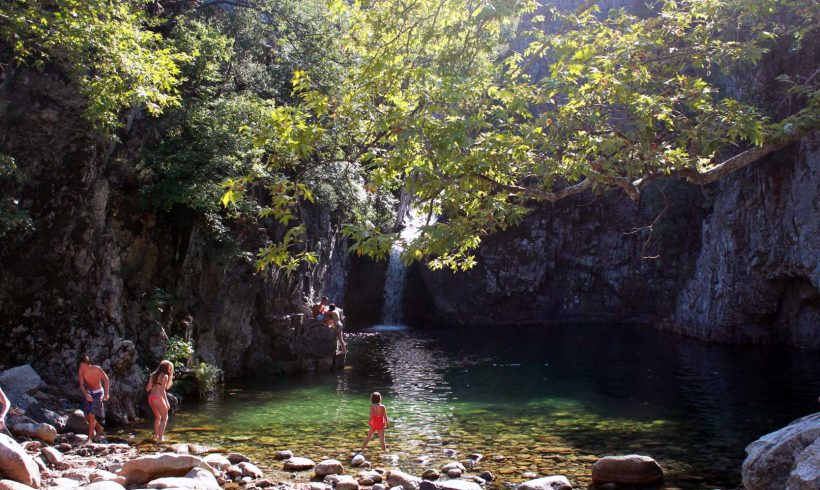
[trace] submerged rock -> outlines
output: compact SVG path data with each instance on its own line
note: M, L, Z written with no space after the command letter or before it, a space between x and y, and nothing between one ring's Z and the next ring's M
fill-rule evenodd
M655 460L648 456L638 455L625 455L621 456L608 456L601 458L592 466L592 478L595 483L642 484L656 483L662 481L664 476L661 467Z
M292 451L288 450L279 450L281 451L276 451L274 454L274 459L277 460L284 460L292 458L294 455Z
M231 464L235 465L239 463L246 462L251 462L250 458L249 458L242 454L238 453L229 453L226 457L230 462Z
M517 490L572 490L572 486L566 477L562 475L554 475L528 481L519 485Z
M790 490L809 488L816 490L820 460L818 456L818 440L820 440L820 412L796 420L784 428L766 435L748 445L746 451L748 455L742 466L743 485L748 490L766 490L775 488ZM815 485L802 486L804 481L810 482L815 479Z
M494 475L492 472L488 471L484 471L478 474L478 476L484 480L489 482L494 480Z
M40 471L33 458L27 454L25 450L15 441L4 434L0 433L0 472L5 478L33 487L39 487L41 482Z
M422 479L427 480L433 481L439 479L440 475L436 470L432 469L427 469L429 470L424 471L421 476Z

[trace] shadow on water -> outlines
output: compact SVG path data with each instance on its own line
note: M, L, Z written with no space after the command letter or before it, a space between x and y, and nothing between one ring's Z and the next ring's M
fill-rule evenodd
M419 473L429 467L437 468L453 458L443 454L444 449L456 449L458 460L475 451L485 454L480 467L497 473L500 485L523 481L525 472L567 475L578 488L590 484L590 466L598 456L638 452L655 457L668 473L667 486L683 488L732 488L740 483L739 470L747 443L803 415L817 410L816 398L820 390L820 360L815 353L772 347L737 347L707 344L634 326L553 326L506 329L456 329L428 331L381 325L350 334L346 369L333 373L247 383L228 390L223 399L187 408L172 420L171 437L249 452L273 467L272 450L288 448L308 457L346 459L364 437L370 392L382 392L392 423L387 435L391 458L379 463ZM426 467L414 462L421 457L427 460Z

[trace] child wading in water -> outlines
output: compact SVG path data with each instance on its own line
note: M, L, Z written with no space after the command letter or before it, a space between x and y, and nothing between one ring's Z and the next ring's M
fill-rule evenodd
M371 402L369 422L369 430L361 448L363 452L375 432L379 432L379 436L381 444L382 450L386 451L384 430L388 427L389 421L386 412L386 408L381 402L381 395L377 392L371 393Z

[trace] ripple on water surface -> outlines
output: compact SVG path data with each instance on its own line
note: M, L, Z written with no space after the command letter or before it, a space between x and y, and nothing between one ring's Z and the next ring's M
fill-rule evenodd
M378 466L399 467L417 474L478 451L485 456L475 469L493 471L500 479L494 485L524 481L526 473L567 475L576 487L585 488L590 482L590 467L597 457L609 454L642 453L658 459L667 474L666 486L685 488L734 488L740 483L739 469L747 443L815 409L820 385L820 359L810 353L779 348L718 346L631 326L556 326L533 328L424 331L381 325L350 335L346 368L335 373L283 378L233 386L218 400L187 406L171 419L169 439L219 446L248 453L273 472L282 467L272 459L273 451L286 448L313 459L336 458L346 462L366 433L370 392L381 391L392 423L387 432L389 458L381 459L377 440L371 442L366 455ZM445 456L445 448L457 451L456 456ZM307 472L294 477L306 481Z

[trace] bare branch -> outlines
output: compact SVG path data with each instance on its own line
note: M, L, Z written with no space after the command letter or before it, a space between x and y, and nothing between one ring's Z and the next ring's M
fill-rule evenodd
M546 201L554 203L568 196L580 193L592 187L592 180L588 178L576 184L566 187L554 192L548 192L522 186L507 184L503 184L483 174L473 174L474 177L489 183L495 187L510 192L515 193L541 201Z

